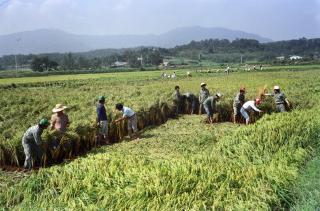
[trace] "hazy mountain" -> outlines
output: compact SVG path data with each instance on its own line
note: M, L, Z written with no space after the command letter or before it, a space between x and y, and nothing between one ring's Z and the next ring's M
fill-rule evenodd
M96 49L115 48L126 48L140 46L175 47L174 46L188 43L193 40L198 41L200 40L213 38L233 40L237 38L242 38L255 39L261 42L270 42L271 40L254 34L222 28L206 28L197 26L195 27L190 27L178 28L163 34L157 35L106 35L102 36L94 35L77 35L58 30L40 29L42 30L29 31L0 36L0 55L14 54L45 53L57 52L61 53L66 52L82 52Z

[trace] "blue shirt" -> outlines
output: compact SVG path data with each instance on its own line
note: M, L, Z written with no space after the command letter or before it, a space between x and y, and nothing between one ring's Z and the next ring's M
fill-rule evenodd
M107 121L107 116L105 106L103 104L99 103L97 106L96 110L97 112L97 118L98 122L103 121Z

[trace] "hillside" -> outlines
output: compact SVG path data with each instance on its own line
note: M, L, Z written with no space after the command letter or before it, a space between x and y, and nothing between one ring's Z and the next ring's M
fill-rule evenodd
M51 53L56 52L60 53L69 52L80 52L106 48L125 48L141 46L149 46L164 47L168 48L188 43L193 40L199 41L205 39L227 39L232 40L239 38L255 39L261 42L268 42L272 40L254 34L222 28L207 28L196 26L198 27L192 27L178 28L163 34L157 35L105 35L101 36L95 35L77 35L58 30L44 29L22 32L0 36L0 56L12 54L28 54Z

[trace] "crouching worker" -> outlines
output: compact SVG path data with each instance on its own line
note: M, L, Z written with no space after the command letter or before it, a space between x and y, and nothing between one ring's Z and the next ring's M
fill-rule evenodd
M209 123L213 123L213 114L216 113L217 113L217 109L216 104L220 99L222 95L220 94L222 93L218 93L214 96L211 96L206 99L203 103L204 108L207 114L208 120Z
M261 101L258 97L255 101L251 100L253 101L248 101L245 103L243 105L240 110L241 115L245 118L246 122L246 124L247 126L250 122L250 118L249 114L251 111L255 111L261 113L263 112L256 107L257 106L261 104Z
M97 139L97 144L98 146L101 145L101 142L107 143L108 131L108 126L107 115L106 110L104 105L105 103L105 98L104 96L100 96L98 99L98 103L96 108L97 116L97 122L99 130L98 132Z
M41 119L39 123L38 124L31 127L26 131L22 139L22 145L24 150L25 156L24 168L30 170L33 168L33 160L35 164L40 165L41 160L42 156L41 144L42 142L41 136L43 132L44 129L48 128L49 124L50 124L48 120L46 119Z
M119 103L115 105L117 110L122 112L123 114L123 116L115 121L115 123L117 123L119 122L127 119L128 120L128 124L127 127L129 135L131 139L137 139L138 137L137 119L137 117L135 113L131 108L123 106L123 104ZM133 130L133 134L132 132Z

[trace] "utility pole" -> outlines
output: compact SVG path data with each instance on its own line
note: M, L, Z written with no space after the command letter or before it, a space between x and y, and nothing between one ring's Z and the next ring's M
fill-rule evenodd
M241 65L243 62L243 56L241 54Z

